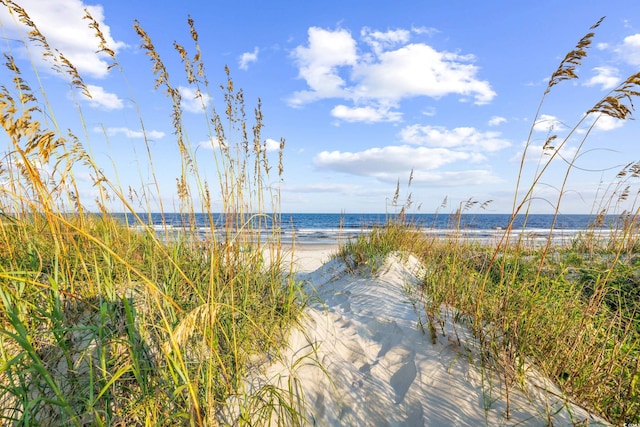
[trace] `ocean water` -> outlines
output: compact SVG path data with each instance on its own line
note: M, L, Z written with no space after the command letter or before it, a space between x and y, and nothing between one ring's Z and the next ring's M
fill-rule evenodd
M384 225L391 220L398 219L396 215L379 214L283 213L276 218L269 216L254 216L246 219L265 231L264 236L270 235L274 228L279 231L282 243L313 244L333 244L347 241L369 231L374 227ZM511 218L510 214L463 214L458 218L453 215L443 214L408 214L406 220L420 228L424 233L440 237L453 236L484 241L493 241L501 237ZM552 233L553 240L567 242L588 229L606 235L608 231L616 226L619 217L615 216L606 217L604 223L598 227L593 226L595 217L591 215L559 215L553 227L553 215L535 214L527 217L519 215L514 222L512 233L533 240L544 240ZM211 233L217 233L221 231L227 217L221 214L196 214L191 217L173 213L139 214L145 223L160 232L167 230L171 233L177 233L186 228L193 228L204 237ZM121 214L114 214L118 219L132 227L139 227L133 215Z

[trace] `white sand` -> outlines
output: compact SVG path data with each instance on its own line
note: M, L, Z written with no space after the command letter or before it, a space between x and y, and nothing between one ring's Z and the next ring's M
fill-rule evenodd
M304 395L304 425L339 426L476 426L486 425L563 426L587 421L590 426L604 424L585 410L562 399L560 390L531 369L526 386L513 389L509 392L510 418L505 417L507 402L504 386L496 373L480 367L478 344L466 331L465 327L452 321L451 313L441 313L447 318L433 345L428 330L424 334L419 326L426 323L417 292L413 289L421 268L415 258L391 256L375 276L367 272L351 273L337 260L327 261L336 248L327 246L295 248L298 276L315 297L306 309L301 327L292 331L283 354L265 368L253 373L246 386L250 396L261 396L263 403L270 385L285 391L285 398L293 401ZM277 424L276 415L269 422L257 420L257 409L263 405L258 398L242 403L230 401L226 422L234 423L239 405L251 414L257 424ZM283 417L279 420L286 425L290 423Z

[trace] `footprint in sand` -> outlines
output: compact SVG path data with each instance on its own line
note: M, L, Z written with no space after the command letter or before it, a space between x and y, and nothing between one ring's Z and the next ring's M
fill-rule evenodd
M390 350L401 342L404 334L401 328L399 328L396 322L392 320L391 324L392 330L391 334L388 331L389 327L388 323L375 322L372 328L375 327L377 329L372 339L380 344L380 349L376 357L379 358L383 358Z
M361 373L365 375L370 375L371 371L371 364L367 363L364 364L357 370Z
M346 360L356 365L361 364L366 364L366 355L365 351L361 345L355 341L343 341L342 345L346 348L347 352Z
M415 379L417 374L416 367L412 353L408 358L408 360L390 377L390 384L395 392L395 403L397 404L403 401L408 390Z
M410 409L407 414L407 419L400 425L408 427L413 426L424 425L425 421L424 418L424 410L422 405L418 404L414 404Z
M351 305L349 301L350 300L346 300L343 302L338 306L342 309L343 314L344 313L350 313L351 311Z

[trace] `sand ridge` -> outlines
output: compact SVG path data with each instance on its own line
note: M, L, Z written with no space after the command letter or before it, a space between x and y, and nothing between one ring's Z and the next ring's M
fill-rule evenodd
M560 390L531 369L524 389L510 391L510 418L505 418L507 403L504 386L498 375L480 367L480 351L477 343L462 324L455 324L450 311L441 313L443 320L435 344L431 341L416 285L421 273L420 263L412 256L392 255L375 274L366 269L352 272L339 260L324 260L320 268L310 272L312 253L307 250L298 279L303 281L311 297L300 326L292 331L279 360L247 379L246 390L250 396L268 384L288 391L292 401L303 395L305 425L336 426L457 426L497 425L556 426L584 423L591 425L605 424L582 408L563 399ZM236 410L229 410L228 417L238 416ZM326 252L316 252L317 257L326 257ZM267 424L278 423L275 415Z

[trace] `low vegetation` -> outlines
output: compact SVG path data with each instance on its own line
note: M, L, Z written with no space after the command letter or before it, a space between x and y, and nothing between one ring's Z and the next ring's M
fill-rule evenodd
M490 357L480 362L491 369L499 369L508 384L515 388L524 378L527 367L533 364L557 383L577 402L615 423L636 422L640 419L640 392L637 387L640 376L640 324L638 291L640 283L640 254L625 252L611 253L609 242L591 241L592 253L586 254L577 246L554 246L550 255L544 257L540 247L511 247L501 249L497 257L495 246L462 240L454 241L426 236L409 224L391 224L376 230L374 239L363 236L343 248L339 255L353 265L375 267L375 260L383 259L390 250L411 253L420 258L426 271L421 283L424 296L421 303L430 323L425 330L440 334L440 307L448 307L463 315L463 320L475 334Z
M338 255L354 269L366 265L375 270L379 259L394 251L412 253L421 259L426 269L422 282L423 305L431 334L439 333L440 307L448 307L460 313L489 356L480 362L500 372L508 388L517 386L524 378L527 366L534 365L560 385L573 400L618 425L640 423L640 241L637 200L629 199L637 187L640 165L636 162L625 166L594 206L599 206L592 229L586 230L567 244L553 239L553 232L540 242L527 241L524 233L514 233L512 222L497 241L480 243L465 239L456 218L479 205L471 200L458 207L452 217L452 225L459 233L446 239L432 238L413 225L406 204L393 203L401 212L386 224L344 246ZM602 114L621 120L628 119L633 109L632 98L638 95L639 73L631 76L589 110L564 140L550 134L545 146L539 169L528 187L522 181L518 182L512 218L527 215L534 190L551 164L560 160L558 151L589 114ZM543 101L557 83L576 78L575 68L586 55L593 33L588 33L565 58L550 79ZM559 185L561 195L553 205L558 214L566 180ZM579 149L572 161L565 162L567 177L580 153ZM606 220L611 221L605 238L598 227ZM622 202L628 202L626 211L615 212ZM400 191L399 186L393 199L397 203ZM586 140L586 135L579 145L581 149Z
M200 96L213 150L206 161L194 155L181 112L181 97L150 37L137 21L134 27L151 62L156 88L167 95L181 167L176 173L178 201L170 210L179 212L186 224L194 224L194 214L204 212L214 233L203 236L192 227L179 231L154 228L150 214L165 216L150 144L145 136L149 178L137 188L123 188L96 165L88 143L58 123L43 86L33 91L8 50L3 65L11 77L0 88L0 121L8 143L0 164L0 425L212 425L252 364L266 354L277 358L278 347L304 304L299 284L287 269L277 227L263 227L279 215L279 194L272 186L272 166L261 138L262 116L259 100L250 123L246 116L244 95L229 76L221 88L221 115ZM495 245L482 245L453 237L446 239L429 238L412 226L404 209L400 218L345 245L338 254L354 269L364 264L375 270L378 260L394 250L418 254L428 271L422 281L430 328L438 334L436 308L445 305L460 311L487 351L485 363L503 372L506 383L514 386L522 379L526 363L533 362L577 401L615 423L640 423L640 342L637 208L634 202L606 241L586 232L568 246L554 246L551 239L533 248L512 237L511 226ZM89 87L63 54L50 45L18 3L0 0L0 5L30 28L29 38L40 45L54 72L62 74L77 93L90 95ZM183 81L198 94L211 94L194 23L187 20L193 52L175 42L174 49L184 63ZM238 413L282 413L292 425L304 423L288 391L266 387ZM637 73L586 112L625 120L631 113L640 78ZM593 34L589 33L552 74L545 97L554 85L573 78ZM627 165L600 205L603 214L617 205L610 194L630 195L626 187L639 173L638 163ZM528 187L518 182L513 215L526 215L533 189L547 170L544 163ZM123 72L94 19L87 13L87 24L94 29L103 53L111 57L111 72ZM95 200L87 200L79 189L78 169L93 181ZM545 145L548 162L556 161L562 142L551 136ZM212 184L199 172L207 167L219 172ZM282 174L282 140L277 164L278 180ZM127 225L113 218L115 212L125 213Z
M196 159L182 115L180 91L173 83L150 37L137 22L134 27L151 62L156 89L167 94L181 166L176 172L178 202L171 207L188 227L177 229L153 219L165 215L149 139L145 136L147 157L140 186L123 188L96 165L90 151L90 142L61 129L43 86L33 91L9 51L5 53L5 71L10 76L0 88L0 120L7 143L0 164L0 425L84 426L89 425L213 425L230 395L235 394L250 365L267 353L276 358L283 336L297 317L302 303L298 285L284 266L284 256L277 228L263 226L278 214L278 191L270 187L272 167L261 138L262 116L259 100L251 121L246 117L244 96L229 77L215 97L224 100L221 116L208 102L201 103L212 147ZM79 96L91 96L90 88L63 54L50 45L18 3L1 1L0 5L30 29L29 38L42 47L44 57ZM211 100L194 22L187 20L195 55L177 43L173 46L186 67L181 82ZM269 387L261 392L267 420L269 410L287 412L294 421L297 416L283 391ZM111 72L123 72L94 19L87 13L86 20L112 62ZM199 235L193 221L195 212L204 213L212 233ZM88 199L78 175L91 177L95 199ZM210 183L199 171L218 170L216 180ZM80 102L75 103L80 119L84 122ZM276 172L282 174L281 154ZM32 58L39 65L43 58Z

